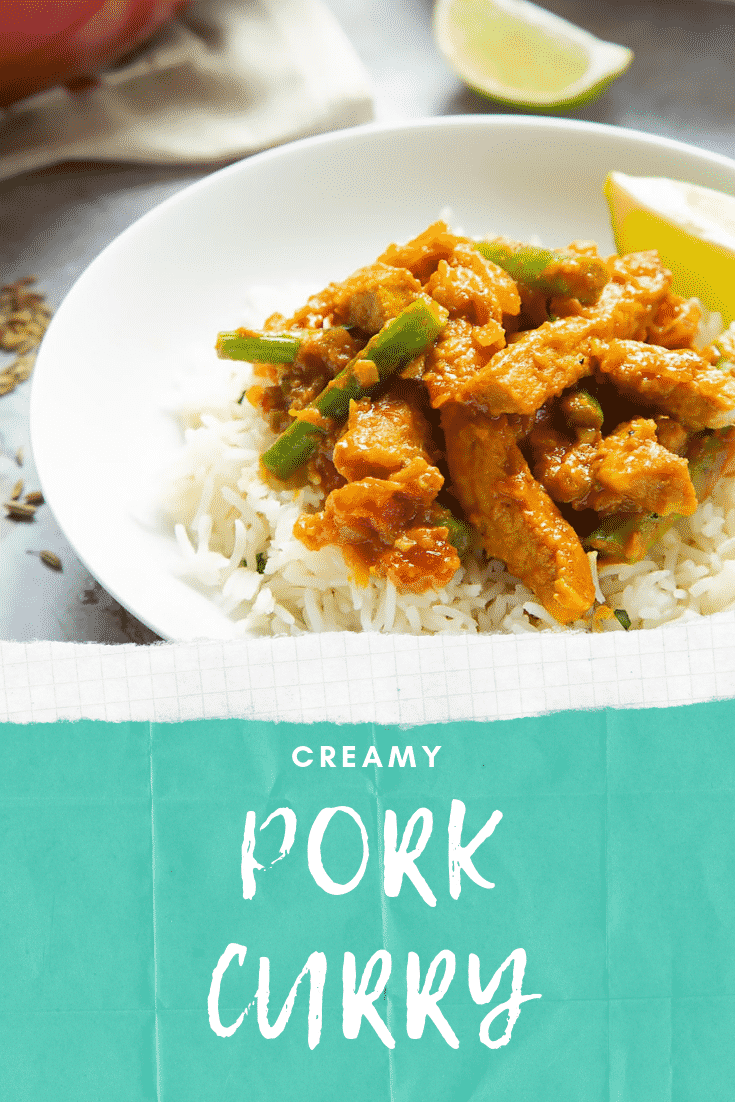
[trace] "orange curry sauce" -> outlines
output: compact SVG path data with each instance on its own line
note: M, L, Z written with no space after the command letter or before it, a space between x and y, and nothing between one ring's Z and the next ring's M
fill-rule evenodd
M385 324L421 294L428 294L449 313L438 339L388 382L351 404L347 421L323 424L323 436L302 475L325 494L321 511L300 517L294 532L309 549L337 544L360 582L374 573L415 594L445 586L461 564L448 516L470 523L477 553L502 560L561 624L575 622L594 605L595 592L587 550L595 546L604 557L626 556L625 546L595 535L621 521L654 520L691 515L713 479L700 478L698 494L692 460L715 433L735 421L735 380L717 347L695 348L701 309L671 292L671 277L654 251L601 260L593 243L576 241L555 260L568 292L554 297L516 279L479 252L474 241L451 233L440 221L406 245L391 245L374 264L321 291L290 318L273 315L264 330L299 334L302 343L293 364L256 364L257 381L248 395L279 432L296 416L312 416L305 408ZM718 463L718 474L732 465L735 432L723 432ZM602 289L589 302L589 261L605 266Z

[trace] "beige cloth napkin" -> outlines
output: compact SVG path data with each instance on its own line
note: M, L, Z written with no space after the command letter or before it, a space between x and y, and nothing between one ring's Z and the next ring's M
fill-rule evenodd
M101 75L98 86L74 94L59 88L23 101L0 113L0 179L67 160L96 160L167 164L227 161L298 137L362 123L372 118L372 101L367 73L333 16L319 0L198 0L162 29L148 45Z

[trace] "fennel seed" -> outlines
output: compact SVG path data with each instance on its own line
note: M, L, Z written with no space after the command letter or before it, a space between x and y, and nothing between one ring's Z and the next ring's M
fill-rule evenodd
M29 378L34 366L37 351L50 320L52 312L45 302L42 294L29 290L29 286L35 281L35 277L27 277L0 288L0 351L10 354L14 357L10 365L0 372L0 396L12 392L19 383Z
M61 560L55 553L47 550L42 550L39 554L40 560L50 568L57 571L63 571L63 566Z
M36 512L36 507L30 504L20 502L15 500L11 500L4 503L6 509L9 516L14 519L27 520L32 520Z

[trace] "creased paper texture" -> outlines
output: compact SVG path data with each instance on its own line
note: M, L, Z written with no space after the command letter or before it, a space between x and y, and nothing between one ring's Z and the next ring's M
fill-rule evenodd
M672 709L571 713L488 724L442 724L416 727L227 721L7 726L0 728L0 868L3 886L0 1006L0 1079L11 1102L42 1102L51 1083L61 1100L221 1102L243 1098L296 1100L334 1098L335 1083L346 1097L394 1102L547 1099L568 1102L730 1102L735 1060L729 1038L735 1019L735 930L733 702ZM296 823L286 852L281 845L288 816ZM403 849L403 877L390 880Z

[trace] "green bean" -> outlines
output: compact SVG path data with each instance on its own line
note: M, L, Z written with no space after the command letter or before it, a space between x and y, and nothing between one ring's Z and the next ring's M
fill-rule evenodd
M495 240L477 242L476 246L483 256L508 272L514 280L549 297L572 297L584 304L595 302L610 277L606 264L601 258L568 252L548 250L534 245L518 243L499 238Z
M298 335L285 333L263 333L242 328L235 331L219 333L215 347L219 358L260 363L289 363L296 359L302 339Z
M568 394L561 400L560 408L568 424L573 428L585 429L590 428L598 431L602 428L604 417L602 409L598 400L586 390L578 389Z
M583 542L586 550L599 550L608 560L629 563L634 563L643 559L648 551L680 517L673 513L666 516L660 516L656 514L631 514L617 513L602 519L598 526Z
M613 561L632 563L642 560L651 548L673 524L682 519L680 515L673 513L666 516L654 514L614 514L603 519L599 525L583 542L586 548L598 550ZM689 473L699 504L708 497L735 454L735 430L731 427L717 432L704 432L696 434L690 443L688 452Z
M453 515L449 509L443 509L435 522L436 527L446 527L448 531L448 541L455 549L461 559L466 555L472 545L473 531L471 525Z
M724 473L735 452L735 428L730 427L711 433L704 432L696 434L690 444L687 455L690 476L700 503L711 494L716 484Z
M447 311L427 296L422 295L386 324L309 405L299 412L291 425L262 456L262 462L271 473L280 479L285 479L306 462L316 449L319 439L328 430L330 421L341 421L347 417L350 401L371 395L382 382L407 364L428 346L440 333L447 319Z

